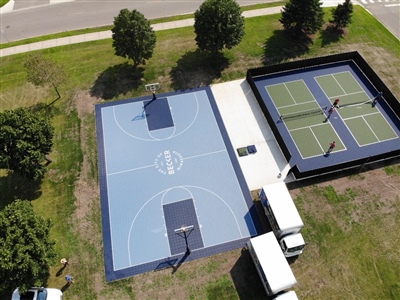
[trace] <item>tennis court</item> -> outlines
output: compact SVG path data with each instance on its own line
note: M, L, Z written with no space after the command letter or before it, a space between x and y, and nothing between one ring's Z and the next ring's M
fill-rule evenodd
M398 107L398 101L357 52L341 54L249 70L247 77L259 104L291 168L288 174L292 173L297 179L363 164L387 157L396 156L400 151L400 116L392 107ZM336 146L332 150L328 151L334 141ZM365 74L372 76L374 84ZM334 106L335 99L338 99L338 105Z
M370 98L364 90L358 83L350 72L341 72L339 73L316 77L318 83L326 95L333 103L335 99L340 99L339 105L336 112L344 122L355 139L360 146L364 146L389 140L398 138L397 134L387 121L374 101L379 101L379 93Z
M158 95L157 99L152 100L150 96L96 105L96 116L99 152L100 182L106 279L110 281L178 264L187 261L242 247L250 237L256 235L261 229L252 199L219 113L210 88L206 87L185 92ZM185 238L186 231L179 230L184 227L191 229ZM189 255L186 244L190 249Z
M326 153L332 141L336 141L335 152L345 150L346 148L330 122L327 122L327 107L320 107L320 106L303 80L297 80L289 82L266 86L266 90L278 109L280 116L279 122L284 123L303 159L321 155Z

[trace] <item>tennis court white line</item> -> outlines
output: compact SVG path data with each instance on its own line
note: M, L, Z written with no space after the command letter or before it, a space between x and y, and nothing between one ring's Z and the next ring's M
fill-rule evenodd
M275 86L282 85L286 83L290 83L300 81L305 81L302 79L297 79L295 80L294 80L283 82L272 84L265 86L265 88Z
M334 75L335 74L331 74L331 75L338 85L342 90L346 95L346 92L341 85L337 80Z
M374 131L370 126L366 119L365 119L363 114L362 118L366 124L367 126L371 131L377 140L377 141L381 141L380 140L377 135L376 135Z
M377 111L377 112L365 114L352 117L344 118L341 119L345 121L348 120L355 119L366 116L378 114L381 114L380 111Z
M312 134L320 147L323 153L324 153L324 150L322 146L317 137L312 129L312 127L309 128Z
M332 97L328 98L329 99L334 98L338 98L349 95L355 95L363 93L366 94L366 95L368 99L364 100L367 101L371 100L365 92L366 91L360 91L358 92L350 93L346 94L336 95Z
M324 123L322 124L317 124L303 127L295 128L287 131L290 131L288 132L299 130L301 130L314 127L323 126L327 124ZM332 125L331 126L332 128Z
M360 89L366 93L365 90L360 84L350 71L345 71L347 72L341 72L344 73L349 73L353 79L356 84L357 84ZM365 77L368 77L365 75L364 73Z
M291 97L294 103L297 104L297 103L294 98L289 89L286 85L286 83L284 83L284 85L286 89Z

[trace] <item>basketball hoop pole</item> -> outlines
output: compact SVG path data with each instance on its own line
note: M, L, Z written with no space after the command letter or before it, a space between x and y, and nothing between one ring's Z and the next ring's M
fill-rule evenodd
M188 237L186 233L186 230L184 230L183 233L184 233L184 237L186 246L186 251L185 255L190 255L191 253L191 251L188 244L188 240L187 237Z
M182 226L181 228L174 230L176 235L177 234L185 239L186 250L185 255L187 256L191 254L191 250L190 250L188 242L188 238L190 234L194 229L194 228L193 224L192 226ZM183 236L180 234L183 233Z

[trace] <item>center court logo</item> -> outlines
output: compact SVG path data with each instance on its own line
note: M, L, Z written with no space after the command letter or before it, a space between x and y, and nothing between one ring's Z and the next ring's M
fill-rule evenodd
M172 175L174 174L182 168L183 163L183 159L182 155L178 152L176 151L166 150L158 154L154 164L157 170L161 173L165 175Z

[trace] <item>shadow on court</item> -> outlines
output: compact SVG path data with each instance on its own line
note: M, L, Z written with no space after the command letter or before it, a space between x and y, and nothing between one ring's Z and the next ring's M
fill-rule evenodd
M229 66L229 60L221 53L214 54L198 50L186 52L177 62L176 66L171 70L170 74L172 81L172 87L175 91L184 90L210 85L214 79L221 77L221 72Z
M109 100L119 95L127 93L142 86L141 80L143 77L144 68L140 67L135 67L128 63L124 63L109 67L99 75L95 82L90 91L90 95L94 97L101 98Z
M158 271L163 270L169 268L173 269L172 270L171 274L175 274L181 266L189 256L186 252L178 262L178 259L174 259L170 260L168 259L158 265L154 271Z
M295 37L290 36L283 30L275 30L270 38L268 38L264 44L263 65L269 65L279 63L287 60L301 56L309 51L309 45L312 44L312 40L306 35L302 34L298 35Z

